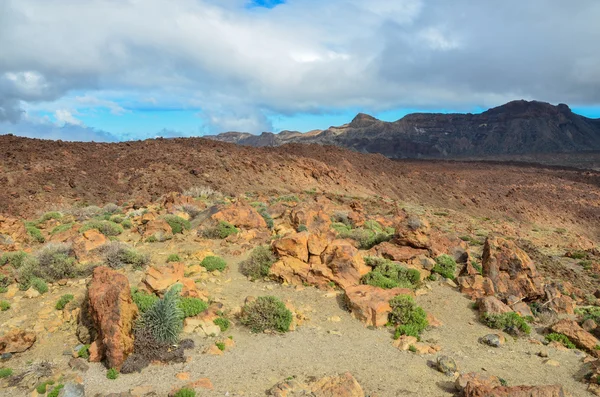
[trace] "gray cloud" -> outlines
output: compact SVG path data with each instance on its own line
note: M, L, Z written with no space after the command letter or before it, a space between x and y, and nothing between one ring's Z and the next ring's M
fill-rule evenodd
M500 2L425 0L292 0L271 10L245 8L246 0L52 0L3 0L0 9L0 120L17 122L24 105L59 101L73 91L135 93L135 97L152 97L156 106L178 106L198 109L210 132L234 129L259 132L271 127L266 115L312 112L349 107L375 111L404 107L460 109L493 106L518 97L590 106L600 106L600 54L595 50L600 39L600 3L596 0L579 0L576 5L560 0L508 0ZM148 106L132 99L132 106Z

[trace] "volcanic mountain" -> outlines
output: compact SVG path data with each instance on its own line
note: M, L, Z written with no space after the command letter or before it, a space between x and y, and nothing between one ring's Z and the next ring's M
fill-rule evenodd
M600 119L592 119L576 114L565 104L553 105L545 102L517 100L478 114L452 114L420 113L410 114L394 122L385 122L365 114L358 114L349 124L305 133L293 131L283 131L276 134L268 132L257 135L246 133L230 132L208 137L216 140L250 146L277 146L289 143L313 143L338 146L365 153L379 153L391 158L456 158L543 153L565 153L600 150Z

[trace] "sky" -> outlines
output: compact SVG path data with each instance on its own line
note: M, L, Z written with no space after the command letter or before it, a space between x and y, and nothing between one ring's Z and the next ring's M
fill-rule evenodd
M286 130L307 131L347 123L360 111L390 122L412 112L478 112L519 98L569 104L575 112L600 119L600 0L527 0L480 1L474 0L39 0L0 0L0 132L39 138L90 141L136 140L156 137L195 136L231 131L256 133Z

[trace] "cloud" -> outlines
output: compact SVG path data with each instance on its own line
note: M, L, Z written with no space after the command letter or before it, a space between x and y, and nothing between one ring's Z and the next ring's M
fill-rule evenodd
M273 8L250 7L247 0L52 0L3 0L0 7L0 121L19 122L26 109L45 109L53 113L67 109L61 118L72 125L82 107L103 108L116 115L138 108L167 108L196 109L210 133L233 129L258 132L271 128L268 115L288 115L358 108L374 112L400 108L442 108L460 110L491 106L516 98L536 99L582 106L600 106L600 53L595 50L600 39L600 1L579 0L577 6L558 0L542 0L489 2L430 0L290 0ZM281 1L262 2L270 6Z
M75 125L78 126L83 126L83 122L75 118L75 117L69 110L61 109L60 109L55 112L54 116L58 123Z
M18 124L7 122L0 122L0 135L9 134L32 138L72 141L117 142L119 138L105 131L95 129L76 124L68 123L60 126L47 120L32 120L23 119Z

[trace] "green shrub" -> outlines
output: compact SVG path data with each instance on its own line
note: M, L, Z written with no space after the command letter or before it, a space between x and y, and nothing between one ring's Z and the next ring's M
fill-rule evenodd
M250 328L252 332L258 333L267 330L282 332L288 332L292 321L292 313L286 307L284 303L277 298L272 296L259 297L254 301L244 306L242 310L241 323Z
M249 258L240 263L240 270L242 274L254 280L267 277L273 264L275 263L276 257L268 246L256 246L251 253Z
M174 397L196 397L196 393L193 389L187 388L183 388L179 390L174 394Z
M87 344L83 346L77 351L77 356L80 358L88 359L90 356L89 350L90 346L91 345Z
M215 227L209 228L203 231L203 236L207 238L214 239L225 239L231 235L239 233L239 229L233 225L225 221L219 221Z
M107 372L106 377L108 378L106 379L114 380L118 378L119 374L119 372L114 368L110 368Z
M133 225L132 221L128 219L124 219L121 223L121 226L125 229L130 229L134 226Z
M580 250L578 251L574 251L570 253L570 257L573 259L577 259L578 260L587 258L587 252L585 251Z
M55 211L50 211L52 212L48 212L41 216L39 220L38 219L38 223L42 223L47 221L51 219L55 219L56 220L61 219L63 215L59 212Z
M455 279L456 265L457 267L455 260L450 256L446 254L442 254L435 259L436 264L431 271L439 274L444 277L450 279Z
M285 195L270 199L270 202L274 203L277 202L298 202L300 201L298 197L296 195L290 194L289 195Z
M24 286L29 285L32 278L40 278L47 281L53 282L61 279L74 277L79 274L76 264L76 260L72 255L74 254L69 244L57 243L49 243L44 246L33 256L26 257L18 271L18 280Z
M5 300L1 300L0 303L0 311L7 311L11 307L9 302Z
M333 223L331 227L337 232L340 238L351 239L356 240L360 249L369 249L382 242L388 241L394 236L394 229L384 229L377 221L368 221L360 228L352 228L351 225L339 222Z
M67 304L73 300L74 298L75 297L71 294L65 294L64 296L63 294L56 304L55 308L58 310L63 310Z
M33 226L26 226L26 230L30 237L31 236L36 242L40 243L44 243L45 242L45 238L43 236L41 232L37 227Z
M184 317L191 317L195 316L204 311L208 308L208 304L202 300L198 298L188 297L182 297L179 302L179 308L182 312Z
M417 350L416 346L412 345L409 346L409 351L414 352L412 353L416 353L417 351Z
M525 319L514 312L508 312L510 313L496 314L484 313L481 318L482 322L486 325L491 328L503 330L506 332L514 334L519 331L528 335L531 331L531 327L527 323Z
M549 333L551 334L546 335L545 339L549 342L554 341L561 343L564 346L569 349L575 349L576 347L573 343L566 335L559 333Z
M189 221L182 218L176 215L169 214L162 217L170 226L173 234L181 234L184 230L188 230L191 228L191 224Z
M308 231L308 229L306 225L300 224L297 229L297 232L301 232Z
M69 230L73 227L74 223L72 222L64 224L60 225L59 225L53 228L51 232L49 233L52 235L59 233L61 233Z
M574 311L578 314L583 316L582 321L586 321L586 320L590 319L597 323L598 324L600 324L600 307L586 307L584 308L578 308Z
M221 317L219 317L214 320L213 319L213 323L219 327L221 331L221 332L225 332L230 326L230 322L227 318Z
M5 378L10 376L13 374L13 370L10 368L1 368L0 371L0 379L3 378Z
M143 291L138 290L137 288L133 287L131 291L132 298L134 302L138 307L141 314L145 312L156 303L160 299L156 295L150 294Z
M406 288L415 288L420 282L420 273L414 269L408 269L393 262L392 261L380 258L366 258L366 262L369 266L373 266L373 270L361 278L361 283L374 286L381 288L388 289L399 287Z
M47 386L55 384L54 383L54 381L50 380L51 381L46 381L39 384L36 388L36 390L38 394L45 394L47 390Z
M221 342L215 342L215 344L219 350L224 351L226 347L225 343Z
M10 252L3 254L0 258L0 266L8 264L12 266L12 267L16 269L20 268L24 261L29 255L23 251L17 251L15 252Z
M203 260L200 265L204 267L209 271L213 271L215 270L222 271L227 267L227 263L221 257L215 256L208 256L203 259Z
M157 342L173 344L177 343L180 334L183 328L183 320L184 316L182 311L179 306L180 300L179 294L181 290L181 285L175 285L166 293L163 298L157 301L141 315L140 326L147 330Z
M114 222L106 220L90 220L83 225L79 230L80 234L88 230L95 229L106 236L118 236L124 231L122 226Z
M6 293L8 291L7 287L1 286L0 287L0 293Z
M156 236L152 235L153 236L149 236L145 241L147 243L153 243L158 242L158 238Z
M149 256L144 254L139 253L134 249L123 243L117 241L113 241L101 247L100 250L104 258L104 264L114 269L117 269L129 264L136 268L140 268L148 264L150 260Z
M481 275L483 274L483 269L481 265L474 261L472 261L471 264L476 271Z
M396 339L403 335L413 336L419 338L420 334L427 328L428 324L426 312L421 307L417 306L413 298L407 295L399 295L391 299L389 303L392 309L389 315L389 322L393 325L397 326L394 336Z
M35 277L30 280L30 285L41 294L43 294L47 292L48 291L48 287L46 283L43 279Z
M47 395L47 397L58 397L58 396L60 392L64 387L64 384L59 384L53 388Z
M167 259L167 263L172 262L180 262L181 260L178 254L170 254Z

